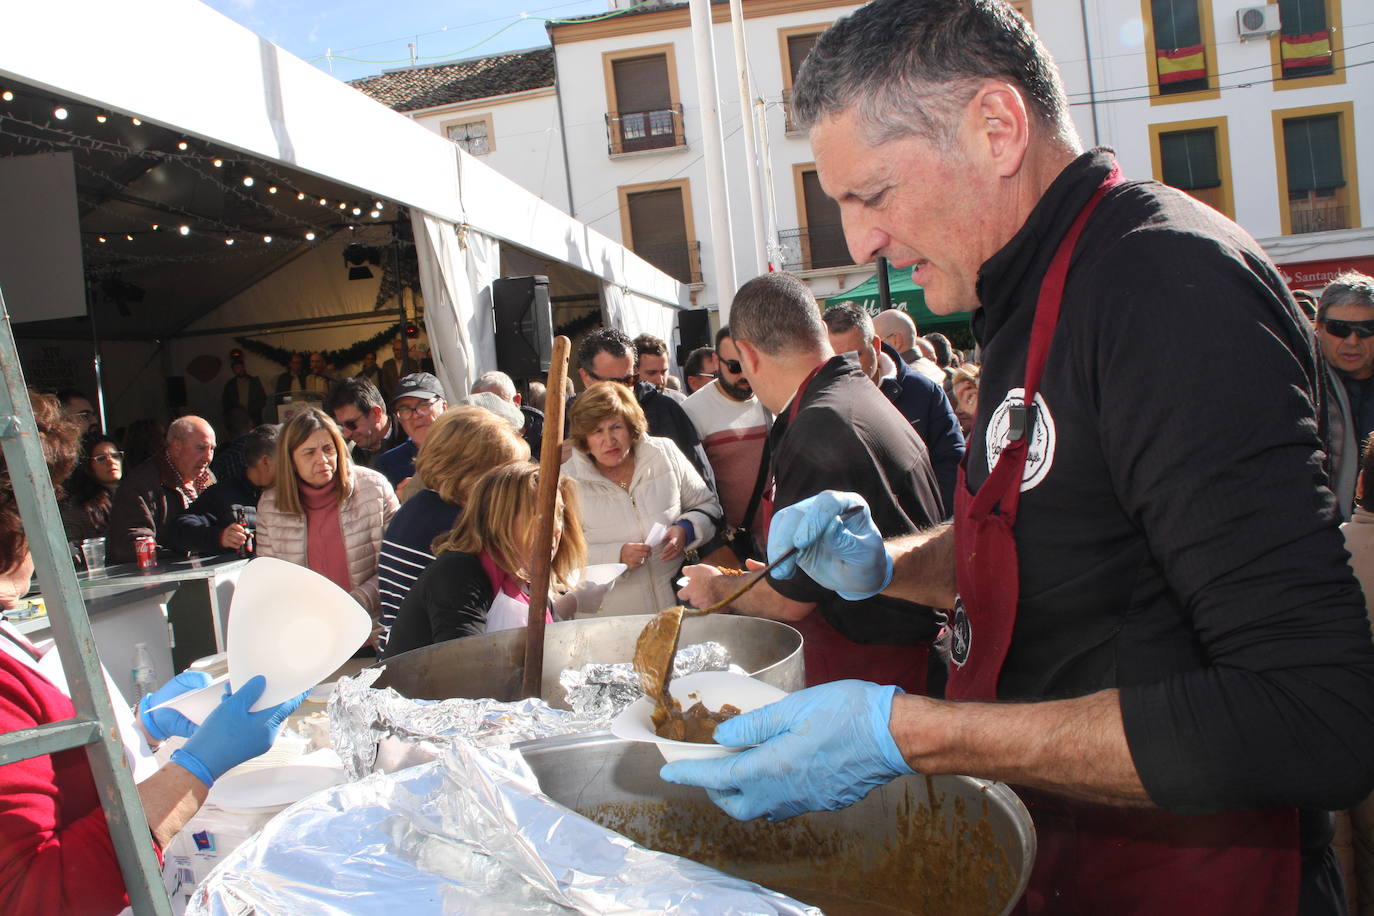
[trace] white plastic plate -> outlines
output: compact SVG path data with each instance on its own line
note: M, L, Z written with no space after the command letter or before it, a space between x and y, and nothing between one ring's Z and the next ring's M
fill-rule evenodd
M670 682L669 691L685 709L699 700L714 711L726 704L732 704L745 713L787 697L786 691L746 675L719 671L707 671L676 678ZM730 748L715 744L703 744L660 738L653 730L650 718L652 705L648 697L641 697L620 713L611 724L611 732L621 739L654 743L667 762L683 759L701 759L727 756L744 748Z
M317 685L357 651L371 634L371 620L367 612L346 592L326 578L306 568L279 559L263 557L252 560L240 574L231 604L227 635L230 684L236 691L248 680L259 673L267 679L266 689L252 711L267 709Z
M588 566L580 572L579 584L585 582L600 585L610 584L627 570L628 566L622 563L607 563Z
M244 811L282 807L293 803L313 793L345 781L345 774L341 767L314 765L306 763L293 763L284 765L249 770L225 775L210 789L207 801L225 809Z
M208 685L181 694L151 709L171 708L179 712L189 720L198 725L204 722L206 717L220 704L225 692L225 682L229 679L227 674L213 679Z

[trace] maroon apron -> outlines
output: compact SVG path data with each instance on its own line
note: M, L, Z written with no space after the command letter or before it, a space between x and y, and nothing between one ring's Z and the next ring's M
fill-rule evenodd
M1017 787L1037 826L1038 854L1029 887L1017 911L1024 914L1170 914L1293 914L1298 908L1301 864L1296 809L1189 816L1152 809L1126 809L1071 801L1041 791ZM1122 180L1115 165L1060 243L1039 290L1029 346L1022 404L1009 408L1009 439L978 494L969 493L965 463L960 465L955 503L956 572L960 599L951 615L951 661L946 693L951 699L993 700L1011 641L1018 609L1019 569L1014 531L1025 465L1035 426L1035 397L1057 323L1070 259L1086 221L1108 190Z
M803 653L807 687L847 679L857 679L898 686L908 693L924 695L928 693L927 684L930 642L902 645L874 645L857 643L847 638L829 622L818 609L803 618L789 623L803 635ZM800 403L808 387L825 363L815 367L798 388L788 413L788 423L792 422L800 408Z

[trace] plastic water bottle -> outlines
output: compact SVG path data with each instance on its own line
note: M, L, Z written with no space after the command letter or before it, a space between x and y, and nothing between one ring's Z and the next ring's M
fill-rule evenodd
M135 704L141 701L144 696L152 694L158 688L156 671L147 643L137 643L134 648L134 662L131 674L134 686Z

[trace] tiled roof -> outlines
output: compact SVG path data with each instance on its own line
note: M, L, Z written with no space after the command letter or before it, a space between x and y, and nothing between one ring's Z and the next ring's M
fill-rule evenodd
M670 0L663 0L663 2L651 3L618 11L612 11L617 14L614 18L686 8L690 5L686 2L670 2ZM573 24L585 21L603 19L607 17L607 13L594 13L578 16L564 17L550 27L556 28L558 24ZM708 0L713 4L718 4L729 0Z
M554 86L554 53L551 46L451 63L396 71L350 81L353 87L397 111L413 111L482 98Z

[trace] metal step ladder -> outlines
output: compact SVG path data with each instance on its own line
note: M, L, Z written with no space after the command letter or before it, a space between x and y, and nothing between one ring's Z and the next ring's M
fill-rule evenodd
M0 292L0 368L4 383L0 390L0 438L59 656L66 674L76 717L0 736L0 765L79 747L85 747L132 908L135 913L170 916L171 911L148 826L118 732L114 712L67 543L52 482L47 469L11 326L11 319Z

